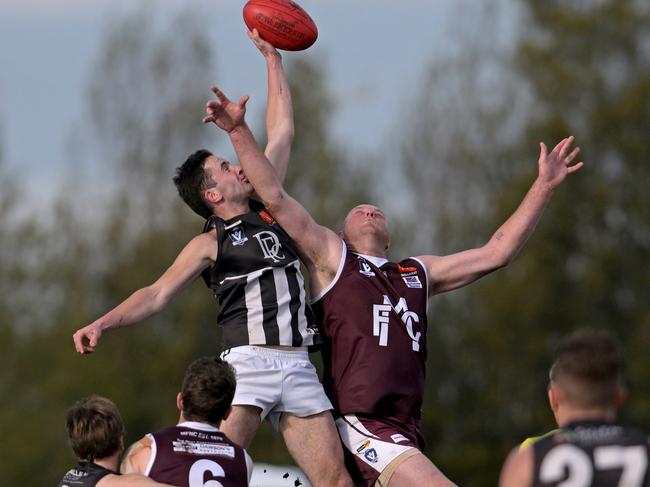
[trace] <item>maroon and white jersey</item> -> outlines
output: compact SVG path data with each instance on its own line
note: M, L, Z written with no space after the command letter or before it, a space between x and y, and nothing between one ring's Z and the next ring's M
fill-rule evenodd
M312 306L323 335L324 388L339 414L358 413L394 420L419 429L425 377L427 317L427 274L422 262L414 258L408 258L395 263L355 254L344 246L341 262L333 282L315 299Z
M245 450L231 441L215 427L200 422L184 422L178 425L146 436L151 440L151 456L145 474L156 481L182 487L190 487L212 485L211 480L224 487L239 487L248 486L252 469L252 461Z

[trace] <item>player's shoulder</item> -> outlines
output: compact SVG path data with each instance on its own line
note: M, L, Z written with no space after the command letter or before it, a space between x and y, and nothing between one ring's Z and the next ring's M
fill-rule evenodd
M537 436L528 437L520 444L519 448L520 450L525 448L536 444L541 442L546 439L551 437L558 433L561 429L557 428Z
M147 465L149 461L152 450L152 445L153 441L151 435L147 435L131 445L126 452L120 467L120 473L135 473L144 474Z

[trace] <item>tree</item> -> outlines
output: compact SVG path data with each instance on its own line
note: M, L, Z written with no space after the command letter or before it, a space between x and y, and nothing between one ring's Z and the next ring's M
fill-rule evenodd
M507 450L527 436L540 433L554 426L544 393L553 349L562 336L584 325L611 328L627 346L630 362L629 378L633 393L627 416L646 429L650 426L646 397L639 385L647 381L648 316L647 295L650 276L641 262L647 260L650 242L648 226L648 145L646 141L650 115L644 102L650 89L650 59L647 54L649 8L639 2L605 0L601 2L520 2L527 15L513 65L504 65L504 87L512 86L516 93L526 93L525 102L505 119L484 117L480 110L469 110L479 121L469 133L493 134L491 124L516 120L509 137L496 137L496 144L472 144L463 124L446 137L463 156L441 165L453 180L466 168L465 186L449 197L443 173L442 211L435 214L444 231L451 220L465 247L474 244L470 235L488 236L514 209L535 176L538 140L554 143L568 134L574 134L588 166L558 190L532 239L512 266L453 295L438 298L431 321L436 354L430 362L430 380L434 380L425 411L426 438L434 438L433 459L460 485L494 485ZM488 188L481 225L473 221L475 194L481 184ZM476 171L486 170L488 174L477 178L465 161L474 159ZM455 218L448 201L459 203L463 218ZM471 89L461 99L466 106L473 107ZM465 188L471 188L469 205Z

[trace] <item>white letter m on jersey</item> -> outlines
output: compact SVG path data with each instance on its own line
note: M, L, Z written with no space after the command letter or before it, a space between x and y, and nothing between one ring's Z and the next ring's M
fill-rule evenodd
M413 323L419 323L419 318L417 313L408 310L408 306L405 299L401 297L396 306L392 305L388 296L384 295L383 304L377 304L373 305L373 336L379 336L379 346L388 346L388 336L389 314L393 310L404 324L407 332L412 341L412 351L420 351L419 340L421 336L421 332L414 333L413 327Z

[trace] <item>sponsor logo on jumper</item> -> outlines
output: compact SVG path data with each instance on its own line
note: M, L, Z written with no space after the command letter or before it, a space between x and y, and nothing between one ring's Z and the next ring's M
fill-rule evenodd
M371 463L377 463L378 459L378 455L377 451L373 448L371 448L364 453L364 458Z
M411 273L415 273L417 272L417 268L412 266L404 267L399 264L396 266L398 267L398 271L402 274Z
M375 274L370 266L370 265L365 259L361 258L359 258L359 268L360 266L359 272L364 275L368 277L372 277L376 275Z
M370 440L364 440L361 445L356 449L357 453L361 453L370 443Z
M383 304L373 304L373 336L379 336L379 346L388 346L388 331L391 311L395 313L401 320L404 324L407 332L412 341L412 351L420 351L419 341L421 336L421 332L414 332L413 325L420 322L419 316L414 312L409 310L405 298L401 297L396 305L392 304L389 297L385 295L383 297Z
M267 231L263 231L253 235L259 243L264 255L264 259L270 259L274 262L279 262L287 257L285 255L280 253L282 248L277 236L273 232Z
M206 456L219 456L231 458L235 457L235 451L233 446L198 441L184 440L177 440L172 442L174 452L180 452L188 454Z
M402 278L408 288L422 288L422 284L418 276L416 275L402 275Z
M234 246L239 246L243 245L248 239L245 234L243 226L240 223L240 225L230 229L228 235Z
M258 213L261 218L268 224L271 225L275 223L274 219L269 213L264 210L260 210Z
M409 441L406 437L400 434L394 434L392 435L391 436L391 440L392 439L394 443L407 442Z

